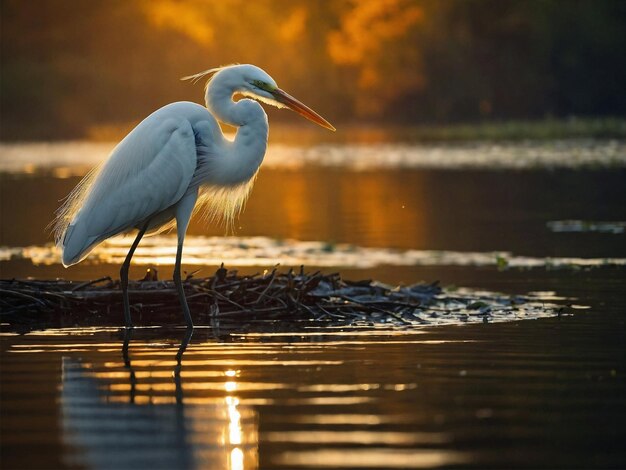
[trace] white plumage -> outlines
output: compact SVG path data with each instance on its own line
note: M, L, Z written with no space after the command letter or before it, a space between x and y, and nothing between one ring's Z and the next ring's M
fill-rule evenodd
M178 247L174 276L187 325L193 327L180 278L180 266L184 237L192 212L202 209L211 220L220 219L229 224L244 205L266 151L268 132L267 116L258 102L246 98L234 103L232 97L237 93L280 107L288 107L323 127L334 130L329 123L313 111L277 87L274 81L266 72L252 65L234 65L206 71L186 78L195 80L205 77L209 78L206 90L206 108L191 102L172 103L156 111L145 119L118 144L104 163L86 176L70 194L58 212L53 227L58 245L61 249L63 265L70 266L83 260L94 247L107 238L136 229L139 233L121 269L126 325L132 327L127 293L128 269L133 253L143 234L157 233L177 225ZM224 138L217 120L238 128L234 142Z

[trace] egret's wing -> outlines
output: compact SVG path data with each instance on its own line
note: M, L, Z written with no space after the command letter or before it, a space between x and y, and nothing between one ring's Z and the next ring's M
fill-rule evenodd
M80 261L93 246L104 239L135 227L152 216L177 203L187 191L197 165L197 157L194 133L191 124L186 119L164 118L154 115L138 126L117 146L90 186L85 189L84 201L80 201L81 207L67 228L63 242L64 260L71 264Z

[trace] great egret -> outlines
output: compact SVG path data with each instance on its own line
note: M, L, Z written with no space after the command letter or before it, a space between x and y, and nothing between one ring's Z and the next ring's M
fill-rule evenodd
M274 80L263 70L253 65L232 65L212 69L183 78L195 81L208 78L205 96L206 108L191 102L178 102L167 105L148 116L119 143L105 162L85 177L69 195L58 211L53 225L57 244L62 250L62 263L67 267L76 264L86 257L93 248L107 238L136 229L138 233L120 270L126 327L132 327L128 295L128 269L134 252L144 234L161 232L177 225L177 250L173 277L188 328L194 327L181 282L181 261L184 238L192 213L202 208L210 219L220 218L230 224L247 198L266 151L268 134L267 114L256 100L275 106L289 108L315 123L334 131L334 127L318 114L279 88ZM235 139L231 142L222 135L218 121L238 128ZM236 93L253 99L232 100Z

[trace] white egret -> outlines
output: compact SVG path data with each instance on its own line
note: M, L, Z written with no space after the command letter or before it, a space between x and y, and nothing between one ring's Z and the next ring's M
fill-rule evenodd
M96 245L110 237L137 229L138 233L120 270L126 327L132 327L128 294L128 270L133 254L143 235L161 232L177 225L177 250L173 277L187 326L194 327L181 281L181 261L184 238L192 212L202 208L211 220L216 218L231 223L247 198L266 151L268 134L267 114L256 100L279 107L287 107L329 130L335 130L331 124L312 110L279 88L274 80L263 70L253 65L232 65L208 70L185 78L193 80L208 79L205 96L206 108L191 102L178 102L167 105L147 117L118 144L104 163L85 177L69 195L57 212L54 227L57 244L61 249L63 265L67 267L82 261ZM232 142L223 136L217 121L239 128ZM236 93L252 99L232 100Z

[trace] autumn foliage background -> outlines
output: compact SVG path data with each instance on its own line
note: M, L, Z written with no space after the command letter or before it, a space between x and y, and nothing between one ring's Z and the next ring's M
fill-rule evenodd
M426 123L431 124L573 116L624 116L626 112L626 60L626 2L609 0L514 1L510 0L352 0L329 1L285 0L89 0L1 0L1 72L0 90L2 139L59 139L107 136L107 129L128 128L153 110L176 99L202 102L202 89L178 80L182 76L227 63L253 63L267 70L282 87L322 113L334 123ZM272 120L289 119L288 113L274 113Z

